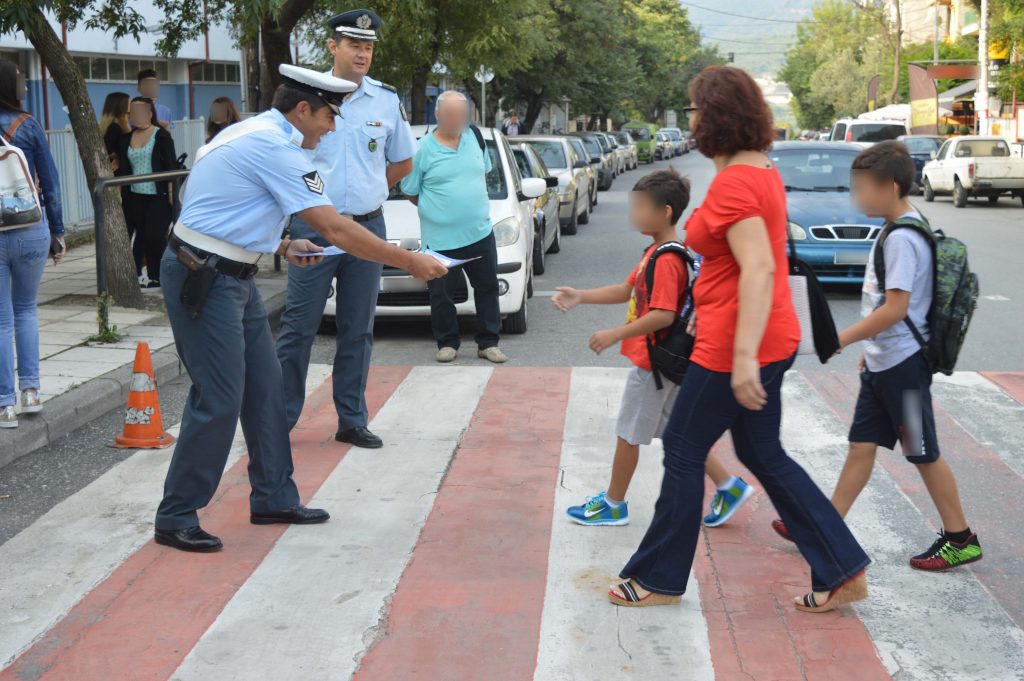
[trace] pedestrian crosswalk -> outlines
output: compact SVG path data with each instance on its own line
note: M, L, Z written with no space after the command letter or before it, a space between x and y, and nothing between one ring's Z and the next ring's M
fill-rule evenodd
M968 569L933 575L911 571L906 559L929 544L938 520L915 470L898 454L881 450L873 479L847 520L872 559L869 600L827 615L797 614L789 602L808 586L807 568L793 546L773 535L771 502L761 492L724 527L704 531L687 593L680 607L623 610L607 604L603 594L646 530L661 481L661 447L645 447L630 492L631 525L613 528L580 527L567 521L563 510L606 484L624 370L599 368L373 367L368 394L373 429L386 440L383 450L350 449L335 442L328 366L311 367L306 411L292 436L298 485L306 502L331 510L332 521L319 527L250 526L243 441L239 432L220 491L200 518L226 545L221 554L189 555L153 545L151 521L169 458L168 450L139 451L52 509L0 548L0 679L317 681L321 679L493 681L815 679L843 680L1024 679L1024 525L1020 522L1024 489L1024 382L1019 375L958 373L935 384L940 442L959 479L968 516L982 539L986 559ZM828 492L842 467L857 377L835 372L792 372L786 377L783 444ZM739 468L727 436L715 447L731 468Z

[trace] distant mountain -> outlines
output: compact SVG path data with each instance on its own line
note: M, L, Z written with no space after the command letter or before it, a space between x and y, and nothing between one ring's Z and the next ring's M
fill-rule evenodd
M809 17L816 0L735 0L725 3L714 0L680 0L680 4L688 10L691 21L702 31L706 43L716 45L722 54L733 53L736 64L758 76L773 77L783 63L785 50L793 43L796 26L796 22Z

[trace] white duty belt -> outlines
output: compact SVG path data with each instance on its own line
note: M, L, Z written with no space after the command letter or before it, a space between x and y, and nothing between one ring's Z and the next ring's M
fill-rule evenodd
M176 222L173 229L174 235L187 244L197 249L215 254L226 259L249 264L254 264L258 262L262 254L250 252L226 241L198 232L189 228L181 222Z

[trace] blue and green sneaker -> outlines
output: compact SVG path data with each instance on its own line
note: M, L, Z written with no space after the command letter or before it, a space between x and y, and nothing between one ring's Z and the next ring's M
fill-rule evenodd
M612 526L625 525L629 523L628 510L628 504L624 501L615 507L608 503L604 491L592 497L588 497L582 505L567 508L567 514L572 521L582 525Z
M703 524L708 527L717 527L728 521L733 515L748 499L752 497L755 491L754 487L745 483L739 476L733 476L731 486L723 491L717 490L710 504L710 513L703 519Z

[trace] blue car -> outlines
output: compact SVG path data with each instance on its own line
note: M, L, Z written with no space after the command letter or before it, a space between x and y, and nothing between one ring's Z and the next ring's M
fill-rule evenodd
M862 284L869 252L882 227L883 219L867 217L852 205L850 193L850 172L852 161L864 146L853 143L833 142L776 142L769 154L786 184L789 227L799 257L811 266L819 280L824 283Z
M945 137L932 135L903 135L896 139L905 144L915 164L915 178L914 193L918 193L922 186L922 171L925 164L929 162L942 146L946 139Z

